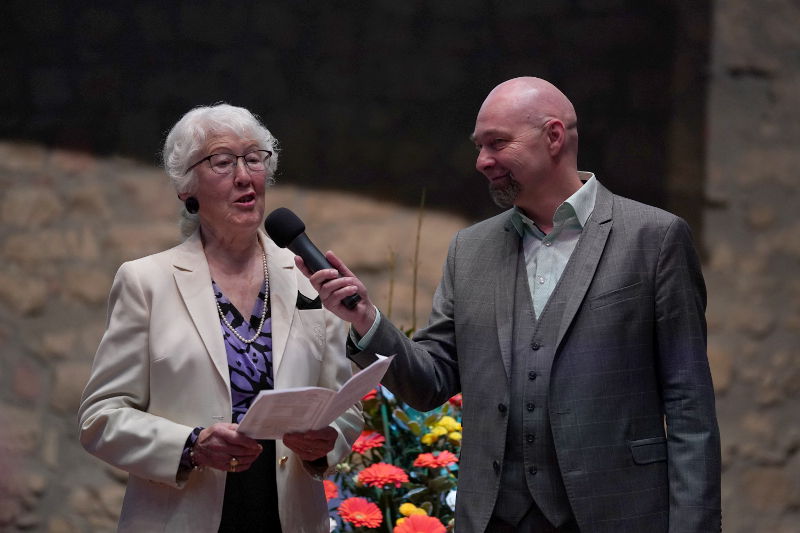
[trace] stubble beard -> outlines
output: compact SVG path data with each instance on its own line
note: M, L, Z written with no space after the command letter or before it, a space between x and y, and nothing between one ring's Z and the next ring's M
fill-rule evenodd
M521 189L521 184L509 176L507 183L500 185L494 185L490 184L489 191L492 199L496 205L503 209L508 209L513 206L518 196Z

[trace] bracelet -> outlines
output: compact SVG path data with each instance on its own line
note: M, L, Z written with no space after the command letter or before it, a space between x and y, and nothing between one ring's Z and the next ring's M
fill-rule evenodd
M201 471L205 469L205 466L198 464L195 459L195 456L193 447L192 447L189 452L189 457L190 463L192 470L194 470Z

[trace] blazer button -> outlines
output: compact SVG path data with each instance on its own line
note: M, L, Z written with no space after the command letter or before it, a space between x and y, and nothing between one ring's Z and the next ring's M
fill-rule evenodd
M529 371L528 374L529 381L530 380L535 380L537 377L537 372L533 371Z
M498 405L498 411L503 414L506 413L507 409L507 406L505 405L506 404L500 403Z
M535 436L532 434L528 434L526 437L527 442L529 443L533 443L535 440Z
M537 473L537 468L534 464L534 466L530 466L528 470L529 474L534 475Z
M526 405L526 407L529 412L534 410L535 408L535 404L532 402L528 402Z
M284 466L288 459L288 457L286 456L281 456L278 462L280 466Z
M540 349L541 347L541 346L538 342L534 342L531 344L531 348L535 351Z

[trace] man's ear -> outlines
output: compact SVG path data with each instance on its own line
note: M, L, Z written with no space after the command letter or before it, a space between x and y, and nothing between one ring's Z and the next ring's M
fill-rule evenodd
M562 121L555 119L546 126L547 130L546 132L550 153L554 156L560 152L566 142L566 130Z

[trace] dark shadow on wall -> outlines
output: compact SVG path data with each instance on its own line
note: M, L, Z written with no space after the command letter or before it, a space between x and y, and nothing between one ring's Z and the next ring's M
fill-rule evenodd
M3 44L2 71L6 73L0 96L0 137L35 141L103 154L120 153L155 163L166 131L184 112L196 105L224 101L247 107L259 115L283 144L279 180L299 185L361 192L414 205L425 187L429 205L454 211L476 220L498 212L487 196L485 181L473 168L475 152L469 141L478 107L489 90L500 81L519 75L537 75L553 81L573 100L580 120L580 165L620 194L677 211L700 230L696 190L702 191L702 157L709 1L562 0L549 2L443 1L242 2L238 3L141 1L95 5L35 0L7 2ZM696 143L686 143L686 130Z

